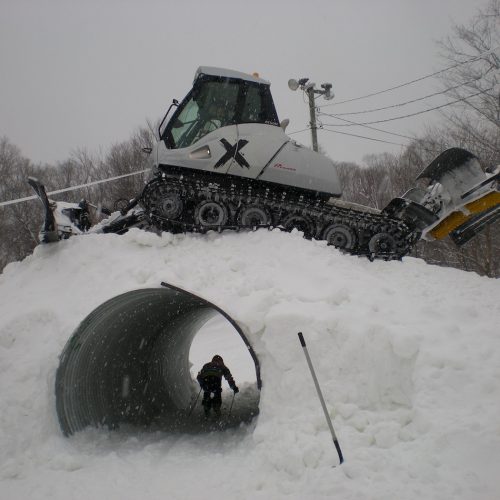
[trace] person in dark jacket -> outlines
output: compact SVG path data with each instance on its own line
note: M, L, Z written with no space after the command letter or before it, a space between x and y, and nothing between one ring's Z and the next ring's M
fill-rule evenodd
M239 392L239 390L235 383L230 371L225 365L221 356L215 355L210 362L205 364L198 374L196 378L204 392L202 402L206 416L209 416L210 410L213 407L215 415L219 416L222 402L221 394L222 392L222 377L224 377L235 394Z

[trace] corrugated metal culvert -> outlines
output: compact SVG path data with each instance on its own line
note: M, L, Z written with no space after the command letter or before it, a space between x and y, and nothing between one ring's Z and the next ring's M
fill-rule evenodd
M256 372L256 390L247 395L242 404L231 413L231 418L218 423L221 428L249 421L258 413L259 391L261 384L259 362L240 326L219 307L193 294L162 282L163 287L134 290L112 298L98 307L83 320L69 339L61 355L56 377L56 406L61 429L66 436L89 426L115 428L122 427L184 432L198 432L214 429L197 412L189 413L198 391L190 373L189 352L192 341L204 323L215 315L223 315L241 337L254 361Z

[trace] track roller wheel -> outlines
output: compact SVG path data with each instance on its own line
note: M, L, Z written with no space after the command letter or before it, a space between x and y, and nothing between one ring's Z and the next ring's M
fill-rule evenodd
M183 203L181 198L179 194L175 191L165 191L167 192L162 192L161 197L156 203L159 214L163 217L174 220L178 218L182 212L183 208Z
M220 202L205 200L198 204L195 210L195 222L206 228L223 226L227 223L228 217L228 211L225 205Z
M288 216L283 220L282 224L285 230L289 232L295 229L304 233L305 238L311 238L314 234L314 224L308 217L296 214L293 214Z
M249 205L242 208L239 213L238 217L238 221L239 225L252 227L253 226L270 225L272 221L270 214L266 208L259 205Z
M397 243L394 237L390 233L386 232L380 232L372 236L368 244L369 250L372 256L380 258L385 256L391 258L396 251L397 247Z
M129 204L129 200L124 198L119 198L121 199L118 199L114 202L113 207L114 211L119 211L123 213L126 209Z
M154 179L147 184L144 189L141 198L140 203L144 208L146 212L153 213L161 217L169 219L177 219L182 213L184 206L181 195L176 189L171 187L164 181L160 179Z
M332 245L339 249L349 251L355 249L357 242L357 237L355 231L345 224L336 223L332 223L325 228L321 238L327 241L328 245Z

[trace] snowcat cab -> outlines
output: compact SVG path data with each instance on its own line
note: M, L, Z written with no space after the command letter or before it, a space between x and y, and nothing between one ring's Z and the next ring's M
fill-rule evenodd
M339 197L342 191L335 167L329 159L294 142L285 133L280 125L270 90L270 83L255 76L224 69L201 66L196 73L192 89L178 107L164 128L159 129L160 140L154 153L154 170L159 169L168 172L174 166L180 169L187 169L271 182L299 188L316 193L323 193L326 199L332 196ZM214 180L222 180L221 176L215 175Z
M419 176L428 180L426 188L416 187L394 200L382 211L340 200L342 189L335 166L329 158L299 144L286 135L279 121L270 90L270 83L256 76L225 69L203 66L196 71L192 88L180 104L174 100L159 128L159 140L150 154L151 177L140 194L124 208L87 231L123 233L132 227L175 232L197 232L279 227L287 232L297 228L308 238L322 239L348 253L383 259L398 259L407 254L419 238L438 239L450 235L457 244L462 244L500 216L500 194L497 187L500 168L486 175L474 155L456 147L444 152ZM84 232L87 228L67 228L65 220L59 220L58 203L49 202L42 185L38 182L36 190L46 209L46 221L41 240L48 242Z

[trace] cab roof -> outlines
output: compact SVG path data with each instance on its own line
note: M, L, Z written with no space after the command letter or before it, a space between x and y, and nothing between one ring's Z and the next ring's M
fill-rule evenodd
M232 78L236 79L245 80L252 82L269 86L270 82L266 80L253 76L253 75L228 69L221 68L208 66L200 66L196 72L194 79L196 81L198 77L202 74L214 76L218 76L226 78Z

